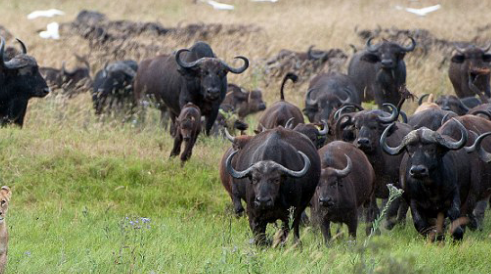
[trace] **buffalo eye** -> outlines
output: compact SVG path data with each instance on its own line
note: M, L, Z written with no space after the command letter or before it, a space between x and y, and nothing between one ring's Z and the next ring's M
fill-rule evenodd
M257 178L252 178L251 181L252 184L257 184L259 181L259 179Z
M279 178L275 178L274 180L273 178L273 183L276 184L280 184L280 179Z

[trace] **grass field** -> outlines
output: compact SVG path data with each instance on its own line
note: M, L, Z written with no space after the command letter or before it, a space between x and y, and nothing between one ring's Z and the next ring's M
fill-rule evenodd
M416 232L409 220L405 227L398 227L366 241L363 225L359 227L357 242L349 241L345 228L329 248L324 247L321 233L309 227L301 229L302 246L294 246L291 239L283 248L259 248L249 243L252 236L246 218L237 219L231 214L230 201L218 178L218 163L229 142L220 139L200 137L191 160L183 169L178 160L167 159L173 142L167 131L158 126L158 113L151 111L144 128L116 122L99 122L93 113L89 94L83 94L69 100L54 95L31 101L24 129L8 128L0 130L0 184L11 186L13 194L7 221L10 235L8 273L491 273L491 221L487 218L483 231L467 232L463 243L453 244L450 239L440 244L429 243ZM203 4L194 5L188 0L140 1L137 6L131 0L109 1L68 1L8 0L3 6L0 23L26 42L30 52L41 65L61 65L62 60L73 60L72 52L88 53L88 44L81 39L41 40L35 32L57 18L28 21L25 17L31 10L58 8L68 13L59 21L69 21L83 8L96 9L107 14L110 19L158 21L167 26L176 26L179 22L232 23L256 24L265 30L256 36L234 37L219 37L210 41L218 55L230 60L234 55L243 54L256 63L283 48L305 50L311 43L323 48L339 47L350 53L348 43L362 45L354 33L354 28L395 27L404 28L426 28L438 37L455 40L472 39L476 28L491 23L488 15L491 5L483 1L442 1L443 9L423 19L395 10L394 5L410 5L417 7L440 3L432 0L417 4L406 1L345 1L281 0L274 5L253 3L245 0L222 1L236 5L235 12L217 12ZM436 51L424 59L408 58L408 88L417 94L426 92L451 93L445 69L437 70L441 55ZM230 77L230 81L250 87L262 87L269 105L276 100L278 87L276 83L266 88L249 72L243 75ZM298 86L288 91L287 98L302 107L306 86ZM90 60L96 70L102 66L102 62L91 55ZM189 46L175 41L159 41L180 47ZM258 116L247 118L253 125ZM267 232L271 237L275 232L272 226Z

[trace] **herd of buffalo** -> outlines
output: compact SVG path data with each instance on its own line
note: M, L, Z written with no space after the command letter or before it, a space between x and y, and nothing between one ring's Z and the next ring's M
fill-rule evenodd
M310 206L310 220L320 227L326 242L331 238L330 222L347 224L350 236L356 237L358 220L366 221L369 234L373 220L380 214L376 199L389 199L389 183L404 191L402 197L389 205L386 224L389 229L404 221L409 209L417 232L441 240L448 229L455 240L462 240L466 228L480 229L491 192L491 138L485 138L491 134L490 47L455 45L448 74L456 96L445 95L435 99L433 94L421 96L418 109L409 118L401 109L404 102L413 97L406 88L406 68L404 57L416 48L417 40L409 36L407 45L385 40L375 43L373 37L367 38L365 47L350 58L347 75L333 70L311 78L305 97L305 107L301 109L287 100L283 92L289 81L296 82L299 77L294 73L284 73L279 100L267 108L260 90L249 91L227 81L227 73L241 74L250 66L248 57L236 56L240 66L233 66L218 57L208 43L198 41L190 47L141 61L123 60L108 63L91 78L89 64L84 57L76 56L86 66L71 70L40 67L21 40L16 40L21 47L7 47L3 36L0 45L0 117L2 127L11 124L22 126L30 97L46 97L52 87L65 90L91 89L95 114L100 115L125 106L131 113L150 104L160 110L162 123L170 122L170 132L175 140L170 156L179 156L183 164L190 158L202 126L206 136L218 127L224 128L223 134L232 144L220 161L220 178L231 199L235 213L240 215L246 212L257 244L267 244L266 229L268 223L282 222L280 240L286 241L292 219L295 240L299 239L300 224L307 218L305 211ZM243 121L246 115L263 111L254 135L234 135L235 129L244 130L248 127ZM316 51L311 48L301 56L306 60L327 60L340 54L334 51ZM361 105L368 101L374 101L379 109L366 111ZM227 121L226 113L234 113L238 119L231 126ZM297 53L284 50L282 57ZM186 146L181 155L182 141Z

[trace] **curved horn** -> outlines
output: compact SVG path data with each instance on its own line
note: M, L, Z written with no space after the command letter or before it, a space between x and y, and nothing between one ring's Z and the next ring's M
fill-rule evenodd
M179 49L175 55L175 59L178 65L183 68L187 69L191 69L193 68L199 63L200 59L197 60L193 62L189 63L185 61L183 61L180 57L181 53L186 52L190 52L190 50L186 49Z
M285 128L289 129L293 129L293 122L295 118L296 117L292 117L290 118L289 118L285 124Z
M227 128L224 128L223 131L225 135L226 138L232 143L236 142L235 141L235 137L231 136Z
M447 148L453 150L457 150L462 148L466 143L468 138L468 134L467 130L462 124L462 123L454 118L451 119L455 122L456 122L461 132L461 138L460 140L455 142L449 141L443 138L443 137L438 139L439 144L446 147Z
M317 88L311 88L313 89L309 89L306 95L306 104L309 105L317 105L318 101L317 97L315 100L310 98L310 96L313 91L319 89Z
M313 52L314 45L313 45L308 48L308 52L307 53L309 58L312 59L316 60L320 59L324 59L327 55L328 57L328 52L325 52L321 54L317 55Z
M395 105L388 103L384 103L383 106L391 108L391 115L387 117L379 115L377 118L380 122L385 123L390 123L396 121L399 115L399 111Z
M369 38L366 43L366 47L367 51L372 53L377 51L380 46L381 46L381 44L373 46L371 43L371 42L374 38L373 36Z
M477 111L473 111L471 114L476 116L480 114L483 115L485 115L489 121L490 119L491 121L491 113L489 111L481 110L475 110Z
M480 48L484 53L488 52L491 48L491 43L489 43L486 47Z
M490 136L491 134L491 132L487 132L482 134L475 140L473 145L469 147L466 147L464 148L467 153L470 153L474 151L478 151L478 153L482 161L489 163L491 162L491 153L488 152L483 149L481 145L482 140L488 136Z
M27 49L24 43L20 39L16 38L16 40L21 46L22 52L23 54L27 54Z
M329 130L329 128L327 122L325 120L321 120L321 121L323 125L323 128L320 132L319 130L319 135L324 136L328 134Z
M350 158L345 153L346 161L347 159L347 164L345 168L341 170L332 168L337 177L342 178L343 178L350 174L350 173L352 169L352 162Z
M294 171L283 166L281 164L275 163L280 171L284 172L285 173L290 176L298 178L304 176L307 172L310 167L311 163L310 160L307 155L300 151L297 152L302 156L302 157L304 161L304 167L299 171Z
M4 38L0 36L0 57L1 67L6 67L4 57L5 46L5 42Z
M113 71L111 72L117 71L121 71L127 75L133 78L136 76L136 72L129 66L128 65L121 62L118 63L109 65L107 68L108 71Z
M454 112L450 111L448 111L442 118L441 123L440 121L440 126L442 125L450 119L450 118L455 117L456 114Z
M226 161L226 168L228 172L233 178L240 179L246 177L250 172L254 166L255 165L250 166L250 167L243 171L237 171L233 168L231 163L234 156L238 151L239 150L234 150L228 157Z
M416 42L414 38L412 36L408 36L408 37L411 41L411 45L407 47L399 46L406 52L410 52L414 50L416 46Z
M229 66L228 64L221 60L220 61L229 71L235 74L239 74L245 71L249 66L249 61L246 57L242 56L237 56L233 59L240 59L244 61L244 65L238 68L234 68Z
M458 53L463 54L464 54L464 53L466 49L467 48L462 48L458 46L458 44L454 42L453 44Z
M353 111L354 113L356 110L361 111L365 110L364 109L363 107L357 104L351 103L344 103L342 107L337 110L334 115L334 118L337 120L342 113L346 110L350 108L353 108L355 111Z
M407 114L403 111L401 109L400 113L401 119L402 117L402 122L407 124L408 123L408 119Z
M335 127L335 137L337 140L341 140L342 138L342 130L348 125L353 123L352 119L353 120L352 116L348 114L344 114L336 120ZM344 118L349 118L344 122L342 122Z
M387 143L386 142L387 135L390 130L394 125L394 123L392 123L385 129L380 138L380 144L382 148L387 154L392 155L396 155L400 154L407 144L412 138L415 133L412 133L416 131L411 132L406 135L399 146L392 148L394 147L389 147Z
M422 104L424 99L430 95L431 94L425 94L421 96L418 101L418 105L420 106Z

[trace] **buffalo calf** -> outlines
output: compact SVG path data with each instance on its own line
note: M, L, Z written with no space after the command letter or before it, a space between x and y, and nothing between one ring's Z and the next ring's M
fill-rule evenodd
M191 103L187 103L182 109L180 114L176 120L176 128L174 146L171 152L170 157L178 156L180 153L181 146L183 139L185 143L185 148L180 158L183 165L191 156L193 147L201 130L201 112L199 108L195 105Z
M374 200L375 178L375 173L370 163L364 153L352 144L341 141L333 141L318 151L321 161L321 175L318 186L312 200L312 213L314 221L321 225L321 228L326 244L331 237L330 228L330 222L347 223L350 236L356 239L356 234L358 219L358 211L361 206L365 206L366 218L367 222L371 223L374 217L375 211L371 205ZM372 226L367 226L367 236L370 232Z

